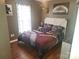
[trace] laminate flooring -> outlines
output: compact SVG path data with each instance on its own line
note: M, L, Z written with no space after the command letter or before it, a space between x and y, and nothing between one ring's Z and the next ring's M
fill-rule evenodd
M22 45L18 45L18 42L13 42L15 43L11 43L11 47L12 59L38 59L38 56L36 51L34 50L36 49L29 48L26 46ZM60 59L61 47L62 46L57 46L59 47L55 47L49 51L49 52L45 54L43 59Z

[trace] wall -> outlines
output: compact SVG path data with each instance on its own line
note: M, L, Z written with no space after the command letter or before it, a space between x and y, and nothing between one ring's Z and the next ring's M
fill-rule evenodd
M5 0L0 0L0 59L11 59L10 48L9 41L8 28L6 17L4 3L3 5L4 1Z
M11 16L7 16L8 25L9 31L9 38L11 34L15 34L15 39L17 37L18 33L18 24L16 11L16 4L15 0L6 0L6 2L5 0L6 4L11 4L12 6L13 15ZM12 39L12 38L11 37L11 39Z
M69 11L68 15L55 15L51 14L51 12L49 13L50 16L48 17L62 17L66 18L68 22L67 27L66 35L64 41L69 42L67 43L72 43L73 36L74 30L76 19L77 12L77 8L75 0L52 0L50 3L49 8L50 6L50 12L51 10L52 11L54 3L55 4L56 3L60 3L69 2L70 3L69 7Z
M39 25L42 18L41 15L41 9L39 5L38 6L39 3L34 2L36 1L30 0L15 0L17 1L13 0L6 0L6 3L11 4L13 8L13 16L8 16L7 18L9 30L9 34L14 33L17 39L18 33L18 27L17 14L16 7L16 3L21 4L29 5L27 4L31 5L32 9L31 11L32 13L31 17L32 15L31 20L32 18L32 29L38 28L36 27Z
M76 1L79 5L79 0L77 0Z
M78 36L79 30L79 0L75 1L77 2L78 10L77 14L77 18L75 28L73 40L71 50L70 55L70 59L79 59L79 34Z
M47 17L49 10L49 1L47 0L39 0L41 1L37 1L39 2L42 9L42 19L45 19Z

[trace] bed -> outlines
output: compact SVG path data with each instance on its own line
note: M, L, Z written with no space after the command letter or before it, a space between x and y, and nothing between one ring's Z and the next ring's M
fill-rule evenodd
M29 46L33 48L37 51L39 58L42 59L43 55L47 52L45 51L48 51L57 45L57 44L62 43L62 41L64 38L65 33L66 29L67 21L65 18L49 18L47 17L44 21L44 25L43 25L39 27L38 28L37 30L29 31L21 33L18 37L18 42L24 42L24 44Z

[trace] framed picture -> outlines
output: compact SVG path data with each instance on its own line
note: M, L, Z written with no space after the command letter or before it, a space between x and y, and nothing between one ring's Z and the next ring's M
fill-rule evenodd
M53 14L63 14L61 15L65 14L68 14L69 10L69 2L65 2L67 3L62 3L54 4L53 9Z
M8 4L5 5L6 11L7 16L12 16L13 14L12 9L12 5Z

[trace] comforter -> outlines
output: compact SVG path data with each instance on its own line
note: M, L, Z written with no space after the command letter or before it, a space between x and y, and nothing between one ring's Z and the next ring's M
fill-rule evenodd
M43 57L41 56L45 54L42 54L46 52L44 51L49 51L51 48L55 46L59 43L61 43L64 38L64 31L63 33L64 29L64 28L60 26L56 26L52 25L54 26L46 25L42 27L38 27L40 28L37 30L29 31L21 33L18 38L18 41L24 42L24 44L30 46L30 47L34 47L38 52L40 59Z
M20 35L19 35L18 39L19 41L23 41L24 43L29 45L33 47L44 48L45 49L49 49L53 47L51 46L55 46L59 41L61 41L57 34L53 32L48 32L46 33L35 30L33 31L30 32L30 31L25 32Z

